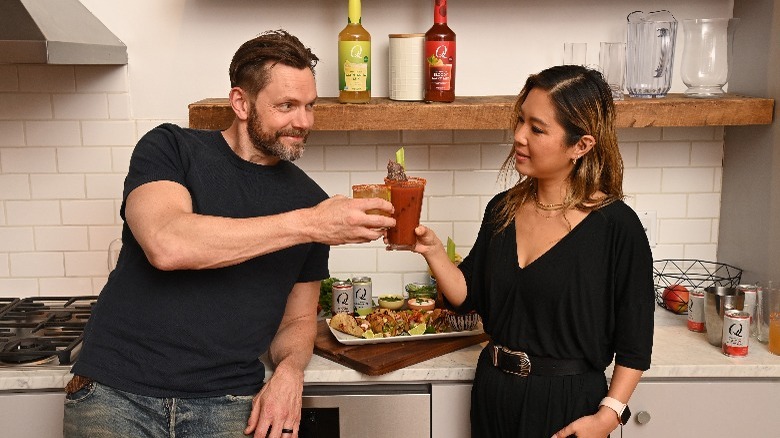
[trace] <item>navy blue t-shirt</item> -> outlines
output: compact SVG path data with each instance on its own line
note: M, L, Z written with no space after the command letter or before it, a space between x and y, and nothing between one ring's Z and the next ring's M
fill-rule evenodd
M295 283L314 281L328 277L328 245L302 244L249 260L237 265L218 269L161 271L150 264L126 223L122 232L123 246L116 268L110 275L87 325L82 349L72 372L124 391L152 397L194 397L255 394L263 384L264 368L258 357L267 350L281 320L288 295ZM192 198L194 212L198 214L237 218L271 215L313 206L327 198L327 194L297 166L285 160L274 166L262 166L243 160L233 152L219 131L193 130L165 123L147 133L134 149L125 186L120 214L125 220L125 203L130 192L145 183L163 180L173 181L187 188Z

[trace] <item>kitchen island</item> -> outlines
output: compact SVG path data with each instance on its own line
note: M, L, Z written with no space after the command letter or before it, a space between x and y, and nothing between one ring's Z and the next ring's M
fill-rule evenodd
M681 428L688 427L694 417L699 418L707 428L707 436L725 436L728 431L744 431L744 424L753 425L763 431L780 429L780 417L771 413L771 407L780 404L780 357L769 353L766 345L752 340L748 356L743 358L726 357L717 347L708 344L705 333L695 333L686 329L686 315L676 315L659 308L656 312L652 366L644 375L630 404L635 418L623 429L624 438L659 436L705 436L701 433L683 434ZM380 376L367 376L337 363L315 355L305 371L306 386L340 385L431 384L432 436L452 436L453 430L461 430L467 436L470 383L474 376L476 360L483 345L475 345ZM28 368L18 367L0 368L0 398L33 391L61 391L70 377L68 366L37 366ZM728 426L736 414L740 425ZM664 426L672 427L673 433L667 435ZM454 410L460 413L454 423L452 414ZM747 433L740 436L770 436ZM607 377L611 376L612 367L606 370ZM445 433L441 427L450 428Z

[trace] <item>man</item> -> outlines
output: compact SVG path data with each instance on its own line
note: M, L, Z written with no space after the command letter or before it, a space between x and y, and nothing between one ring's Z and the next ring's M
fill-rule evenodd
M91 316L65 404L65 437L137 437L230 437L253 433L255 437L294 437L298 435L304 370L312 355L320 280L329 276L327 265L329 245L372 241L382 236L381 228L394 226L394 219L364 213L374 207L391 213L391 203L378 199L349 199L342 196L327 197L320 187L291 162L301 156L313 119L313 107L317 97L313 70L318 58L295 37L282 30L265 33L241 45L230 65L230 102L236 116L232 125L224 132L185 129L172 125L161 125L141 138L132 156L120 214L124 220L122 252ZM263 385L265 370L258 358L266 350L275 367L272 377Z

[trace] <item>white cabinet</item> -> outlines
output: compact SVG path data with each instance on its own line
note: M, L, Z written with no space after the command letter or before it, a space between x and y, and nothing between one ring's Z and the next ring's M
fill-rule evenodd
M712 438L751 437L780 437L780 379L746 379L734 380L712 379L665 379L661 381L644 381L640 382L629 403L633 414L629 424L623 427L622 438L648 438L703 437ZM638 422L643 416L647 420L643 425ZM620 429L611 435L620 438Z
M453 383L451 384L433 384L431 391L431 424L432 428L431 438L470 438L470 427L471 383Z

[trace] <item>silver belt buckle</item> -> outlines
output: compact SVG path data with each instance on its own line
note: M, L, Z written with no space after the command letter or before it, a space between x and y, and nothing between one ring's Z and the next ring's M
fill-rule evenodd
M520 368L519 372L511 371L505 371L512 374L518 375L523 377L527 377L530 373L531 369L531 364L530 359L526 353L521 351L514 351L507 348L502 345L500 348L504 353L519 357ZM497 360L498 352L497 350L494 361L497 365ZM498 350L499 347L495 347Z

